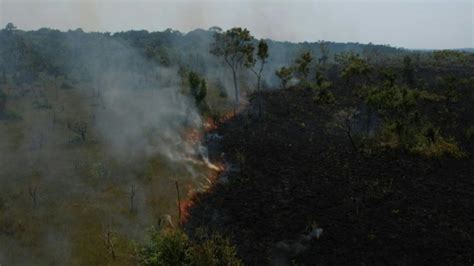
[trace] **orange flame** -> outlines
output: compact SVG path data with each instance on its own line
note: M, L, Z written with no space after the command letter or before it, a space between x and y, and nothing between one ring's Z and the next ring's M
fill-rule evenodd
M212 190L215 185L219 175L225 170L225 164L222 162L210 162L206 157L201 160L195 159L196 158L187 157L186 159L196 164L200 165L204 165L210 170L208 174L207 179L209 181L209 185L206 190L207 191ZM179 206L181 214L181 223L185 223L189 218L189 211L195 202L195 198L197 193L191 186L188 186L187 191L187 197L179 202ZM218 128L218 125L223 123L235 117L236 113L242 110L243 106L240 106L235 112L233 111L227 113L220 118L219 121L216 121L209 116L203 124L204 132L209 132ZM184 133L184 137L185 141L192 145L198 144L202 141L204 133L198 130L193 128L188 130Z

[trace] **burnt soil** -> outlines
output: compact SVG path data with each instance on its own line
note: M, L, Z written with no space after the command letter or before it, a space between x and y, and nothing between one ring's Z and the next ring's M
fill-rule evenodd
M327 127L333 115L341 106L315 104L307 91L294 89L266 92L264 96L265 117L262 121L248 114L256 107L250 107L232 119L220 125L216 131L222 138L217 145L213 139L213 159L218 160L222 153L233 170L225 173L228 182L219 182L207 193L197 195L186 226L189 231L199 227L216 230L229 237L237 247L239 255L247 265L265 265L271 262L276 243L283 241L287 243L310 231L310 226L315 224L324 230L322 237L305 244L305 249L288 253L289 260L300 265L472 265L474 261L474 165L472 156L461 160L450 159L432 160L394 150L388 150L368 153L354 150L345 134Z

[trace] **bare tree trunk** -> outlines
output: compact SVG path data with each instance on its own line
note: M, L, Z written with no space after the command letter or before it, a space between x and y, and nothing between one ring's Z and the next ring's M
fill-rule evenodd
M354 150L355 151L357 152L358 150L357 146L356 146L354 141L352 137L351 130L349 127L346 132L349 139L351 143L352 147Z
M105 243L106 247L112 258L114 261L116 258L115 249L113 237L112 233L110 229L111 228L107 228L105 236Z
M234 69L232 69L233 74L233 78L235 93L235 97L236 101L235 105L234 114L236 113L236 106L237 108L240 102L239 95L239 91L237 81L236 70Z
M177 198L178 214L178 220L179 218L178 224L181 225L182 214L181 211L181 200L179 186L178 181L175 181L175 185L177 193Z
M36 208L37 204L37 188L35 185L34 187L30 187L29 190L29 194L32 200L33 204L33 208Z
M134 206L135 190L133 184L131 187L130 203L130 212L133 213L134 211Z
M259 113L259 117L261 120L263 116L262 103L261 86L260 84L261 80L261 76L259 75L257 79L257 89L258 99Z

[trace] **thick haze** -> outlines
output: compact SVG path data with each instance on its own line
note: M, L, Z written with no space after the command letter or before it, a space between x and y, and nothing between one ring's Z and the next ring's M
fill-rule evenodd
M445 0L391 1L387 0L371 1L299 1L289 0L271 1L267 0L211 1L185 0L174 1L150 0L146 1L78 0L0 0L0 22L2 26L11 21L21 29L37 29L43 27L49 27L63 30L81 28L87 31L107 31L111 32L134 29L144 29L154 31L170 28L186 32L198 28L206 29L212 26L218 26L226 29L235 26L248 27L255 36L293 42L325 40L340 42L353 42L385 44L409 48L418 48L437 49L474 47L474 0Z

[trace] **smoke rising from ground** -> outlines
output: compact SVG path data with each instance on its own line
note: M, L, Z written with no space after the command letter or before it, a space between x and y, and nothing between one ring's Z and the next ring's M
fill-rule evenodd
M67 61L60 71L65 76L40 75L38 81L18 85L13 89L3 88L8 94L7 110L21 115L21 119L12 121L0 121L0 181L0 262L9 265L55 264L61 262L84 264L97 263L106 264L109 258L104 247L103 235L106 230L112 230L115 238L141 240L146 228L156 223L160 216L170 214L176 219L176 192L173 179L178 179L185 184L208 174L202 168L207 150L199 142L191 143L185 138L188 130L201 130L202 122L193 99L182 93L182 84L175 67L165 67L147 60L133 48L122 42L103 36L93 36L80 33L68 34L62 44L74 57ZM133 200L133 211L130 204L130 192L132 185L136 194ZM84 130L84 137L77 130Z

